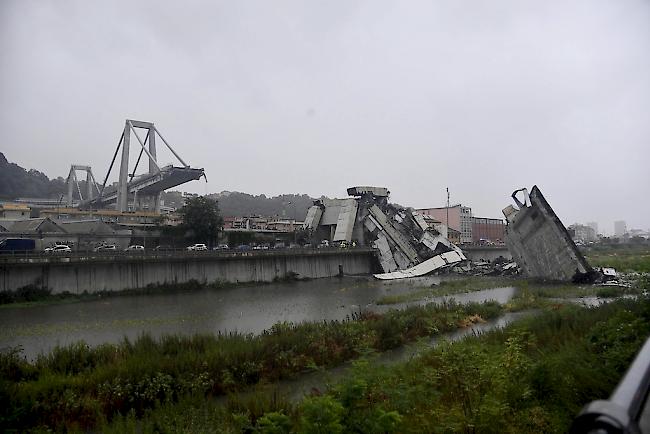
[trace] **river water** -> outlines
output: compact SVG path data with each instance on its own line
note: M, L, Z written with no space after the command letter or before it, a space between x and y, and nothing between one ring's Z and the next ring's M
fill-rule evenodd
M155 294L114 296L90 301L48 304L25 307L3 306L0 310L0 349L21 346L24 354L30 360L58 345L64 345L82 340L91 345L120 342L125 336L132 339L145 332L155 337L165 334L186 334L236 331L246 333L258 333L280 321L295 322L343 319L352 313L362 310L383 311L405 305L380 306L374 303L382 296L402 294L440 282L442 278L437 275L399 281L381 281L370 278L334 278L288 283L259 284L229 288ZM461 302L493 300L503 303L515 294L516 288L507 287L434 298L415 303L436 302L451 298Z

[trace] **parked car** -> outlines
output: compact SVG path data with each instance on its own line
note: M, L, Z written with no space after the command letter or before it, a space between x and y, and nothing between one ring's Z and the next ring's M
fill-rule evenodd
M247 251L252 249L251 248L251 247L252 246L243 244L244 245L241 245L237 246L237 250Z
M330 247L330 244L328 240L322 240L318 246L316 247L321 248L326 248Z
M228 244L220 244L213 248L213 250L229 250L230 248Z
M60 254L67 253L71 253L72 251L70 247L66 245L54 245L56 246L46 248L45 251L47 253Z
M171 246L167 245L159 245L154 248L155 251L172 251L175 249Z
M286 248L285 243L281 242L276 242L274 246L273 245L273 249L282 249Z
M198 243L187 247L186 249L189 251L206 251L208 250L206 245L201 243Z
M130 245L124 250L127 251L143 251L145 250L144 246L140 245Z
M102 245L97 247L93 250L96 252L105 251L116 251L117 249L115 245Z

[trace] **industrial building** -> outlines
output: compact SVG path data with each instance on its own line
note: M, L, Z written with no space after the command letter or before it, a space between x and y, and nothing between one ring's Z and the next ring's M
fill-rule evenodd
M462 203L448 207L426 208L415 210L420 214L430 216L443 223L450 228L460 232L460 244L468 244L473 242L472 227L472 211L470 207L463 206Z
M489 243L500 244L504 242L505 236L505 222L501 219L478 217L472 217L472 239L474 244Z
M24 204L18 203L10 203L7 202L0 204L0 219L25 219L30 217L31 209L30 207Z
M35 240L36 251L41 251L46 248L59 244L66 244L74 250L88 251L100 245L110 244L122 249L130 245L133 237L138 235L137 230L126 228L97 219L93 220L59 220L48 217L33 218L16 220L0 219L0 239L11 238L26 238ZM156 236L156 233L151 233L150 236Z
M589 243L597 241L597 234L595 230L590 226L584 225L578 223L574 223L574 224L567 227L567 230L574 241L578 241L582 243Z
M627 232L627 230L626 221L622 220L620 221L615 221L614 224L614 230L615 236L620 238L624 236Z

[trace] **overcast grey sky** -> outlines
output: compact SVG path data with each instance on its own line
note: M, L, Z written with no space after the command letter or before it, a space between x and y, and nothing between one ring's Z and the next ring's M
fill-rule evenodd
M209 181L186 184L184 189L202 194L227 190L257 194L302 193L341 197L352 184L388 186L395 202L414 207L442 206L447 185L454 201L471 206L477 216L500 217L513 189L537 184L565 224L597 220L605 231L612 231L612 220L626 219L629 227L650 228L650 0L512 1L238 1L218 2L1 0L0 5L0 150L14 163L44 171L49 177L66 176L71 163L91 165L98 179L104 177L126 118L153 121L188 164L205 168ZM172 161L171 154L159 151L162 162Z

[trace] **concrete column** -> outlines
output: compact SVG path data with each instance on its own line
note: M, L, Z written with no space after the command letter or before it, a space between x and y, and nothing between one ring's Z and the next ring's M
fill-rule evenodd
M89 169L86 173L86 178L87 194L85 199L87 200L91 200L92 198L92 194L93 190L92 185L92 179L90 170Z
M153 159L157 161L156 149L155 138L155 130L152 123L152 126L148 128L149 141L148 142L149 152L153 158ZM154 162L149 159L149 173L152 174L156 173L158 170Z
M117 201L116 210L123 212L128 211L128 190L127 186L128 182L129 147L130 141L130 129L127 121L125 125L121 159L120 171L118 183Z
M138 200L139 199L137 190L135 190L134 192L133 201L132 211L136 211L140 208Z
M153 159L157 161L156 146L156 135L155 130L152 123L148 129L149 139L148 144L149 152L153 158ZM160 206L160 194L159 194L149 196L147 203L149 212L159 212ZM149 158L149 173L154 174L158 172L157 168L153 161Z
M155 213L160 213L160 204L162 192L152 196L150 204L150 211L157 212Z
M73 201L73 184L74 180L72 176L73 174L72 168L71 171L68 177L67 184L68 189L67 194L66 202L68 207L72 207Z

